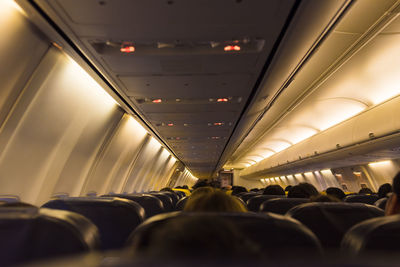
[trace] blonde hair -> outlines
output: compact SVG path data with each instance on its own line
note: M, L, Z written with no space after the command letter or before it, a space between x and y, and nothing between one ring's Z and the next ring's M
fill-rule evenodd
M214 190L211 192L204 192L193 195L195 196L190 196L186 204L185 203L184 211L188 211L192 212L194 211L209 212L246 212L247 210L245 206L238 200L234 197L226 194L219 190Z

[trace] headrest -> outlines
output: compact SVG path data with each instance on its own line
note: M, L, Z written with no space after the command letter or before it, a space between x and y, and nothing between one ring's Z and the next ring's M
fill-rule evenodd
M373 205L378 199L378 196L376 195L364 195L360 194L362 195L349 195L344 198L345 203L346 202L357 203L361 203Z
M236 196L240 198L246 203L248 199L252 198L252 197L260 195L260 193L252 192L245 192L241 193L237 195Z
M177 211L181 211L183 210L186 203L189 197L188 196L181 198L177 203L175 209Z
M35 207L2 207L0 210L0 249L1 265L7 265L21 263L28 261L83 252L98 248L99 244L98 228L82 215L73 212L47 209L39 209Z
M320 240L324 247L339 247L342 238L346 231L359 222L372 218L373 218L385 215L382 210L374 206L360 203L345 203L337 202L333 203L321 202L317 202L313 203L302 204L294 207L285 214L300 221L312 231L313 231Z
M155 238L156 229L161 229L165 225L172 225L181 218L185 217L198 219L207 218L214 220L225 220L232 224L245 236L261 248L262 253L273 254L278 251L282 252L282 248L293 251L298 250L310 250L320 253L320 245L318 240L312 232L304 226L295 220L282 216L271 214L259 214L250 212L236 213L220 213L198 212L173 212L155 216L147 220L134 231L128 239L128 243L136 253L151 250L152 246L152 242ZM206 236L203 238L209 238L208 242L213 242L209 240L216 237ZM182 227L181 231L186 231Z
M154 196L161 200L163 204L164 208L166 212L169 212L174 210L174 206L173 201L170 195L164 194L160 192L151 192L147 194L149 194Z
M294 207L301 204L308 203L309 201L308 199L302 198L277 198L273 199L267 200L260 205L260 209L259 210L263 212L270 212L278 214L284 214L289 210Z
M172 192L168 191L159 191L158 193L164 194L170 196L172 200L173 204L174 208L177 202L178 202L179 198L177 194L177 193Z
M56 199L48 202L42 206L47 208L74 211L90 219L99 229L102 249L113 249L122 247L130 233L144 220L145 212L143 208L137 203L127 199L112 197L72 197L68 198Z
M253 211L258 212L260 208L260 205L267 200L271 199L280 198L284 198L287 196L283 195L257 195L248 199L246 203L249 211Z
M389 199L386 197L379 199L373 204L379 208L382 208L380 209L385 210L387 201Z
M373 251L388 252L400 252L400 215L393 215L391 216L386 216L367 220L353 226L344 236L341 245L342 251L352 255L356 255Z
M161 200L154 196L149 194L112 194L108 195L104 195L101 197L117 197L126 199L131 200L137 203L143 207L145 211L146 217L146 218L165 212L163 204Z

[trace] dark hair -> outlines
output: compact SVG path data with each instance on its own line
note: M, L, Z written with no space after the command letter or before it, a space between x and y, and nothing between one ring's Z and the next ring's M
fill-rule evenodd
M386 184L383 184L379 187L378 192L378 196L379 198L383 198L387 196L388 193L392 192L392 186L388 183L384 183Z
M285 195L285 192L283 188L279 185L270 185L266 187L263 192L263 195Z
M259 255L259 247L244 235L239 228L231 222L223 218L215 217L199 216L197 217L190 216L174 218L154 230L150 237L149 244L143 252L143 257L163 259L182 260L227 259L239 259L243 258L254 259Z
M193 189L195 189L201 187L209 186L208 182L205 180L198 180L195 184L194 186L193 184Z
M241 186L233 186L232 189L232 193L230 194L235 195L236 195L243 192L248 192L246 188Z
M196 189L191 193L190 197L193 197L197 195L198 194L203 194L210 193L214 192L215 189L209 186L203 186L205 187L200 187Z
M213 192L196 194L195 196L191 196L185 204L184 211L193 211L214 212L243 212L248 211L243 204L233 196L230 196L219 190L214 190Z
M369 188L361 188L358 193L359 194L373 194L372 190Z
M290 189L291 187L292 189L292 185L287 185L289 186L286 186L284 190L285 190L285 192L289 191Z
M249 192L257 192L261 190L257 188L253 188L249 190L251 191Z
M171 188L167 187L163 188L159 191L161 191L170 192L175 193Z
M180 188L185 189L189 189L188 185L184 185Z
M394 178L393 177L393 182L392 187L393 191L396 195L400 196L400 171L399 174L398 172Z
M326 189L326 194L332 196L336 197L337 199L342 200L346 197L346 195L342 189L335 187L330 187Z
M310 201L313 202L340 202L340 199L332 195L326 195L318 194L320 195L312 196L310 197Z
M288 196L288 198L309 198L312 196L318 195L319 194L317 189L312 185L308 183L300 183L299 185L293 186L293 187L289 189Z

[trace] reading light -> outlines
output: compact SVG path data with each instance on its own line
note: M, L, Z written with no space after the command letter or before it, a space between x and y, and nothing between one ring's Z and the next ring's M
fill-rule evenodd
M161 103L162 101L162 99L155 99L151 101L154 103Z
M238 45L228 45L224 47L224 51L240 51L241 49L242 48Z
M375 167L389 165L391 164L391 160L385 160L387 161L373 162L372 162L367 165L371 167Z
M221 122L216 122L215 121L214 126L221 126L224 124Z
M219 98L218 97L217 102L228 102L229 101L228 98Z
M357 171L354 171L353 174L357 176L361 176L361 172Z
M172 123L168 123L167 126L171 126L170 127L175 125Z

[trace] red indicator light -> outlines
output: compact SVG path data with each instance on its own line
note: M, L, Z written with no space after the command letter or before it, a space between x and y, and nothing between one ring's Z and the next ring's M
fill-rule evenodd
M224 51L240 51L241 49L242 48L238 45L228 45L224 47Z
M154 103L161 103L162 101L162 99L155 99L151 101Z
M230 101L226 98L219 98L218 97L217 102L227 102Z
M217 136L213 136L213 137L210 138L214 140L216 140L221 138Z
M131 45L129 46L125 46L120 48L120 51L123 53L131 53L135 51L135 47Z
M172 123L168 123L167 126L174 126L174 124Z
M213 124L216 126L222 126L224 124L221 122L217 122Z

